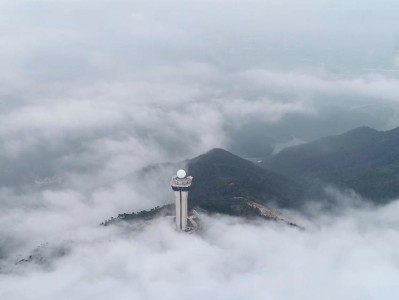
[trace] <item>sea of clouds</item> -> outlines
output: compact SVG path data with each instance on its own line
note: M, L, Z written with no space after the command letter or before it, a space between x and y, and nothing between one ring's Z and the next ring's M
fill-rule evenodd
M4 265L0 277L0 292L5 299L107 299L114 297L121 299L173 299L177 297L196 299L353 299L396 299L398 292L397 279L399 275L399 256L396 250L399 245L399 202L395 201L384 207L360 206L347 206L339 210L339 214L319 214L314 209L312 216L307 219L297 216L299 222L305 226L305 230L260 220L250 222L240 219L222 216L202 216L202 230L194 234L183 234L175 231L172 219L162 217L145 224L136 223L118 226L77 228L66 235L60 235L38 250L39 255L33 261L13 266Z
M142 176L140 170L152 164L178 161L195 156L215 147L223 147L247 157L254 148L258 154L271 145L298 139L303 141L364 125L387 129L397 126L399 120L397 63L398 7L396 1L364 1L360 8L358 2L310 1L305 7L294 1L101 1L39 1L7 0L0 3L0 293L1 299L77 299L118 297L122 299L189 298L238 299L248 298L261 299L391 299L398 293L393 281L398 278L397 229L398 202L376 208L363 204L349 205L356 196L336 192L336 198L345 204L329 212L312 203L305 216L289 212L307 228L303 231L267 222L248 223L234 218L205 216L201 234L183 235L175 232L170 219L161 218L145 225L135 224L119 227L99 227L101 222L120 213L129 213L169 203L173 200L168 180L175 171L166 166L155 178ZM32 262L14 264L34 253Z

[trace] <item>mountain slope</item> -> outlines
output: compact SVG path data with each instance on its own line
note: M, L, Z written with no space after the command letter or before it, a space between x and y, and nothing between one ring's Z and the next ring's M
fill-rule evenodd
M282 174L297 177L305 177L311 179L317 179L340 186L352 188L366 198L384 202L399 196L399 128L384 132L365 127L360 127L341 135L320 139L310 143L285 149L276 155L264 166Z
M295 181L255 165L251 162L222 149L214 149L195 158L175 164L164 164L148 166L136 175L136 180L141 180L146 183L145 188L147 194L149 189L160 190L164 196L170 198L170 204L145 211L121 214L117 217L103 222L102 225L107 225L122 221L136 221L149 220L159 215L174 215L173 191L168 187L170 176L179 168L184 167L188 169L188 174L194 177L188 200L189 209L203 210L209 213L218 213L243 217L260 217L285 223L294 226L299 226L275 211L270 210L267 206L274 206L288 208L299 208L304 197L301 188Z
M187 161L189 174L194 177L193 185L190 194L190 206L198 206L209 209L213 209L218 205L226 204L236 202L242 198L247 199L251 199L257 202L265 204L274 204L281 207L298 207L303 196L303 192L297 183L286 177L258 166L227 151L220 149L214 149L193 159Z

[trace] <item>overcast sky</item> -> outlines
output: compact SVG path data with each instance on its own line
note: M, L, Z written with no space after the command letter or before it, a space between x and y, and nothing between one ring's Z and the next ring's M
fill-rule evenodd
M286 142L294 137L307 141L321 136L340 133L357 126L366 125L381 129L395 128L398 122L399 34L399 4L394 0L374 1L325 1L239 1L18 1L6 1L0 3L0 54L1 136L8 139L6 154L17 153L37 142L37 134L46 142L55 143L80 137L86 140L108 131L114 138L119 134L139 136L152 146L160 146L167 156L175 154L191 156L218 145L244 155L260 155L276 143ZM25 131L35 131L34 137Z
M111 265L124 266L117 258L135 252L140 260L153 246L172 247L158 233L166 220L159 220L147 232L157 232L148 240L138 233L139 246L134 235L127 238L114 228L119 251L113 249L107 233L94 228L100 222L119 213L136 211L171 202L168 182L173 170L166 169L153 181L159 183L159 189L148 189L145 180L136 177L136 172L151 163L177 161L195 156L215 147L222 147L244 156L261 156L292 141L307 141L366 125L382 130L398 127L399 120L399 2L392 0L370 1L338 0L270 0L110 1L35 1L1 0L0 8L0 266L12 264L18 254L25 255L42 243L62 244L71 237L70 247L73 255L45 270L23 269L12 275L0 275L7 286L5 299L21 299L14 288L22 283L27 292L43 290L49 277L61 281L67 272L66 285L54 285L42 299L70 299L85 294L92 282L100 282L107 296L121 288L130 285L135 275L139 282L160 278L155 267L150 267L142 277L129 269L122 274L96 269L101 258L93 245L98 243ZM314 279L322 273L334 283L367 271L368 254L377 265L385 260L392 264L375 266L376 272L388 272L387 286L381 281L370 287L370 298L390 285L390 279L397 275L398 258L388 250L375 245L354 268L343 266L345 274L332 272L349 245L338 243L326 261L321 256L320 269L313 269ZM253 225L226 227L231 220L218 221L211 219L217 231L226 230L229 241L218 243L211 230L202 238L184 238L167 231L180 248L192 242L210 256L209 266L196 265L187 274L202 273L203 277L213 270L212 263L227 269L229 260L221 260L217 256L239 237L246 237ZM252 266L265 263L265 258L256 252L252 262L245 249L234 243L230 259L247 259L250 264L234 265L230 273L216 273L216 279L227 291L235 287L225 284L230 275L237 279ZM320 239L320 231L299 236L289 230L288 236L296 236L294 246L305 258L314 257L313 243L327 249L332 241ZM266 276L277 286L275 299L292 299L292 295L277 287L285 280L284 273L293 270L285 264L278 278L265 274L265 264L242 291L250 290ZM279 228L260 233L261 243L253 235L247 240L254 247L264 247L267 239L281 233ZM361 239L363 229L348 231L356 239L359 251L376 235L366 230L366 240ZM392 231L393 221L385 226L379 241L384 245L397 234ZM96 270L97 279L93 279L81 270L77 276L72 269L79 266ZM283 237L280 245L265 252L266 256L285 250L287 238ZM151 294L148 286L134 291L151 299L160 294ZM347 231L334 223L326 231L338 235ZM330 295L349 299L351 289L358 291L356 287L348 287L348 293ZM163 280L156 280L160 292L169 285ZM84 283L76 289L68 289L83 278ZM253 298L264 299L265 293L259 290ZM133 268L138 262L130 256L128 264ZM318 218L309 222L317 227L322 223ZM345 215L344 219L356 224L357 220ZM375 218L384 221L385 210ZM312 299L305 289L302 298ZM360 293L357 299L367 299L366 294ZM98 261L86 260L92 254ZM208 287L211 281L202 278Z

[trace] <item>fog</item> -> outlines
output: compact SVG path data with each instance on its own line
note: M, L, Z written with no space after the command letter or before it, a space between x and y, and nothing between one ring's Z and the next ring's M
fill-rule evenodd
M45 250L40 251L46 260L27 263L13 267L11 273L1 275L0 285L2 296L7 299L85 299L89 298L106 299L113 297L121 299L172 299L178 297L225 299L338 299L396 299L398 292L397 279L399 275L398 236L399 222L397 218L399 211L399 202L394 202L385 207L347 207L338 214L315 214L312 218L299 220L308 228L302 230L267 221L246 222L240 219L217 216L202 216L202 232L189 235L175 232L171 219L159 218L147 224L135 224L86 229L78 229L69 235L52 240Z
M287 212L307 228L303 231L268 222L248 222L228 217L203 216L204 228L200 234L182 235L175 232L169 218L160 218L148 224L134 224L117 227L99 227L101 222L120 213L129 213L172 202L169 178L176 171L166 164L155 178L142 176L140 170L152 164L182 161L219 146L245 157L262 157L296 141L304 142L364 125L384 130L396 127L399 119L398 19L399 7L396 1L307 1L306 5L293 0L137 1L48 1L3 0L0 5L0 297L5 299L77 299L118 297L122 299L188 298L237 299L249 298L260 299L392 299L398 292L393 280L398 278L397 225L398 201L377 209L366 205L355 195L332 190L338 207L329 211L313 201L302 215L297 212ZM39 253L31 263L15 264L32 253Z
M293 137L306 141L330 134L337 134L357 126L366 125L384 130L396 127L398 118L398 21L395 17L399 10L397 2L390 0L378 1L368 0L359 5L357 1L308 1L306 5L291 0L249 1L110 1L28 1L3 1L0 5L1 121L1 137L9 140L1 151L13 156L40 143L51 143L54 149L60 143L84 142L101 137L125 140L125 136L144 139L146 148L155 148L169 155L191 156L215 146L224 146L243 155L260 155L271 144L289 142ZM184 142L188 136L191 143Z

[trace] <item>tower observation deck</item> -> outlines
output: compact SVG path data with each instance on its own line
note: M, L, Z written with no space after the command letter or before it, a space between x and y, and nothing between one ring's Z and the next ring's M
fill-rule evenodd
M178 231L188 231L189 229L187 225L188 218L187 207L188 192L191 186L193 178L192 176L186 176L186 172L183 170L179 170L176 176L173 176L171 182L171 187L175 193L176 215L176 227Z

